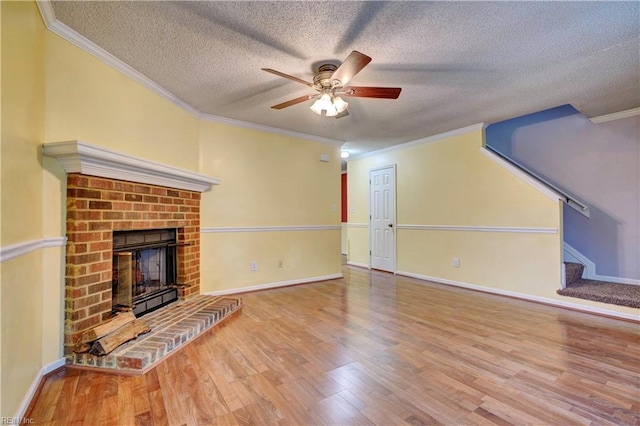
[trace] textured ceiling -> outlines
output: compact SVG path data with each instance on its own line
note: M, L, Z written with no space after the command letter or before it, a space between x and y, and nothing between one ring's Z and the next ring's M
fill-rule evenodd
M343 147L357 154L483 122L491 123L569 103L589 117L640 107L640 2L318 2L314 1L242 2L148 2L52 1L55 18L203 113L347 142ZM398 100L348 98L350 115L340 119L317 116L309 110L310 100L279 111L269 107L314 91L303 85L260 70L269 67L310 82L318 64L330 62L338 64L354 49L373 57L373 61L351 80L351 85L403 87Z

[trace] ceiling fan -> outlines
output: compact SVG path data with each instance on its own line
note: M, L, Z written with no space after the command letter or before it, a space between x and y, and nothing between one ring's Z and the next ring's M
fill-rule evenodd
M341 118L349 114L347 110L348 104L340 96L391 99L397 99L402 88L347 86L345 85L370 62L373 58L353 50L339 67L333 64L324 64L320 66L311 83L290 75L268 68L262 68L262 70L303 84L315 90L319 93L306 95L272 106L273 109L282 109L309 100L316 99L310 108L315 114L331 117Z

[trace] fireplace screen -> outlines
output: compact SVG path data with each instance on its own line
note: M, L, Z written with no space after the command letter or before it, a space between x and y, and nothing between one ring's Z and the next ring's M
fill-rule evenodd
M176 278L176 230L146 230L138 231L114 232L113 245L112 305L115 312L132 309L137 317L167 304L177 299Z

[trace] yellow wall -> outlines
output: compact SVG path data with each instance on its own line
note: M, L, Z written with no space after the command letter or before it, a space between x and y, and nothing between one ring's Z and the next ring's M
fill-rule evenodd
M7 181L3 180L2 195L4 199L2 215L2 246L9 245L40 237L42 209L40 196L42 183L41 179L39 157L39 145L43 137L44 103L44 32L35 3L2 2L3 14L2 39L2 104L3 124L2 133L2 170Z
M484 131L479 129L461 135L446 137L432 142L410 145L348 162L349 223L368 223L369 201L369 170L386 165L397 164L397 203L396 208L397 272L445 281L484 287L498 291L569 302L555 291L561 287L561 205L501 167L482 154ZM358 264L369 265L369 229L348 227L348 261ZM401 225L428 225L480 227L511 227L537 230L558 229L557 233L488 232L455 230L403 229ZM571 299L570 303L637 315L637 310L575 299ZM460 258L460 268L453 267L453 257Z
M44 111L44 30L35 3L1 2L2 16L2 119L1 146L2 180L1 243L4 247L41 238L43 209L42 202L42 182L39 146L43 137ZM31 253L2 263L1 280L1 379L0 416L13 416L42 365L43 324L42 305L43 280L42 260L48 250Z
M219 178L223 184L202 195L202 292L212 292L337 274L341 274L340 253L340 166L339 147L212 122L201 122L201 147L202 173ZM309 226L326 225L336 226L336 230L246 232L207 232L222 228ZM319 156L324 153L330 156L330 162L321 162ZM250 270L252 260L258 263L257 271ZM277 266L281 259L282 267Z
M217 233L203 234L201 243L202 247L202 292L220 292L247 287L268 285L276 283L284 283L329 276L341 273L340 249L340 230L327 230L298 231ZM256 271L250 271L250 263L255 260L259 266ZM282 268L278 267L278 260L282 260Z
M76 139L131 155L197 172L199 167L198 148L198 119L181 108L172 104L114 69L51 32L46 32L46 115L45 142L56 142Z
M2 373L2 316L0 312L0 413L2 413ZM2 154L1 156L2 114L2 102L0 101L0 190L2 183L2 169L1 162ZM2 58L1 36L2 32L2 8L0 5L0 82L2 81L2 72L1 70ZM0 309L2 306L2 262L0 262ZM2 217L2 200L0 196L0 224ZM1 248L2 234L1 225L0 228L0 246ZM2 86L0 83L0 100L2 99Z
M220 178L223 184L202 195L202 228L274 226L329 225L337 228L330 230L235 233L204 233L202 237L202 292L209 292L295 281L340 274L340 163L338 147L295 138L204 121L168 101L45 29L35 3L2 1L2 155L1 168L2 196L1 247L65 235L66 174L56 160L41 155L40 146L44 142L79 140L127 154ZM14 416L41 368L59 360L62 355L64 303L64 247L53 247L33 251L2 263L0 378L0 416ZM331 155L330 163L319 162L321 152ZM258 261L258 271L250 272L250 261Z

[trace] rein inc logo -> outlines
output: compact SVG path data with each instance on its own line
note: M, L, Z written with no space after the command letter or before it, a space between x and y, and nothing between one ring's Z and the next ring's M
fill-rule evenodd
M5 425L12 425L31 424L35 424L35 422L33 418L20 417L6 417L2 416L4 417L0 417L0 424Z

